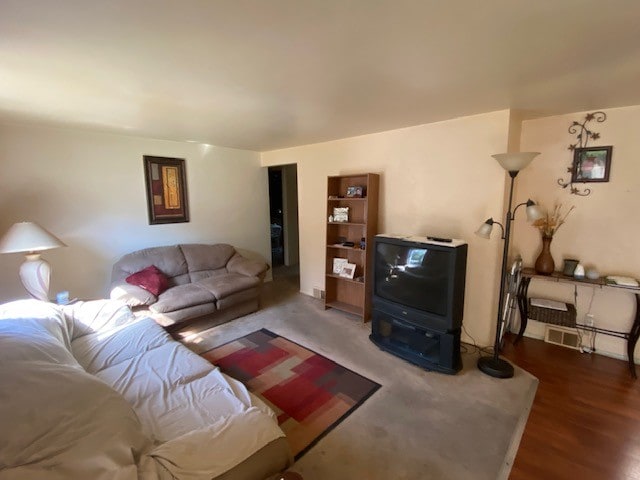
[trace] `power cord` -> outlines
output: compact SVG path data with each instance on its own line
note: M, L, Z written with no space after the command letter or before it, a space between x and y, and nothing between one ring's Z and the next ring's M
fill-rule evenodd
M595 295L595 286L593 286L590 300L587 313L585 315L585 321L584 325L587 327L591 327L591 330L586 329L591 332L589 346L583 346L583 336L578 327L576 330L578 334L579 340L579 351L582 353L595 353L596 351L595 345L596 337L597 333L594 328L595 326L595 322L591 313L593 303ZM574 285L574 301L577 306L577 287L578 286Z
M465 342L461 342L461 351L465 353L475 354L476 353L489 355L493 355L494 349L492 346L480 347L477 343L474 337L468 333L463 323L462 329L466 336L470 338L472 343L470 344ZM463 348L462 343L466 343ZM467 345L470 347L472 348L468 348Z

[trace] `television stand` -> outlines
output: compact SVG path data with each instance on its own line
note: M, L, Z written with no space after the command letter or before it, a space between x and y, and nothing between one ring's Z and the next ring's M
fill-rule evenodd
M448 374L455 374L462 369L460 350L460 329L448 332L442 332L434 330L405 318L398 318L374 307L372 318L372 332L369 339L380 348L405 360L426 369Z

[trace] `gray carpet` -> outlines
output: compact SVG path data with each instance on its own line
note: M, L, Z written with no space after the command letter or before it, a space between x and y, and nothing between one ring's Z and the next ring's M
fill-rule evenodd
M261 328L265 328L313 350L381 384L379 390L300 459L290 470L303 474L305 480L349 479L386 480L448 479L491 480L508 478L538 383L536 378L516 367L515 377L507 380L492 379L476 369L477 354L463 354L463 371L454 376L425 371L377 348L368 338L371 326L335 310L324 310L322 301L297 293L292 279L286 277L264 285L262 310L212 329L199 331L203 326L192 326L181 333L185 343L199 353Z

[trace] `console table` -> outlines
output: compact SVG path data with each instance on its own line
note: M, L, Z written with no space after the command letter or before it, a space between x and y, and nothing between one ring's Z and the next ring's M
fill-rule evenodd
M592 285L601 288L606 287L627 290L635 294L636 302L636 309L634 321L629 332L623 332L595 327L579 323L574 320L572 324L564 325L579 329L625 339L627 342L627 352L629 369L633 378L637 378L634 360L634 353L636 344L640 336L640 288L629 287L608 283L602 278L595 280L591 280L586 278L580 279L564 275L560 272L555 272L550 275L541 275L536 273L534 269L530 268L523 268L521 274L521 279L517 291L517 301L521 319L520 329L514 343L517 343L523 336L527 326L529 310L528 301L528 290L530 282L534 278L542 280L560 282L583 285Z

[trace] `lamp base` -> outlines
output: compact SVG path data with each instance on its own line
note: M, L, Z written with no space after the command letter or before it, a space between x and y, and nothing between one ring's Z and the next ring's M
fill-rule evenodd
M44 301L49 301L48 295L50 282L50 276L51 270L49 264L37 254L27 254L25 262L21 265L19 273L23 285L27 291L33 298Z
M484 357L480 357L477 363L478 368L484 373L495 378L512 378L514 375L514 368L508 361L492 356L486 356Z

